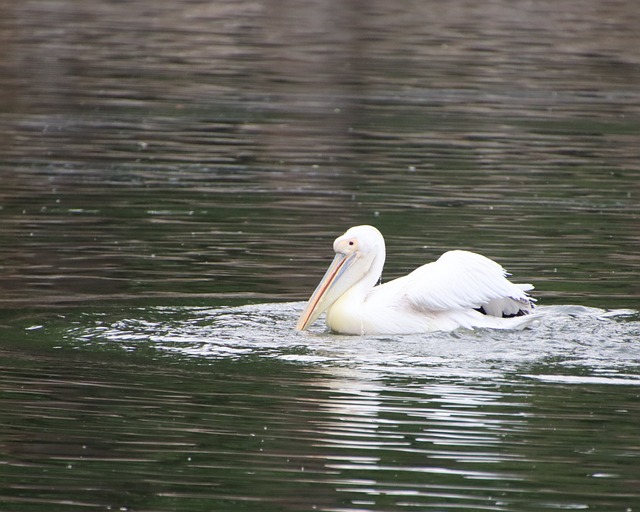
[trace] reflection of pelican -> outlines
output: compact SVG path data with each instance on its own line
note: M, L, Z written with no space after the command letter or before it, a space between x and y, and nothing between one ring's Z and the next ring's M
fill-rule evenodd
M510 283L506 278L507 273L498 263L478 254L458 250L446 252L437 261L422 266L405 276L378 286L385 259L385 243L381 234L375 227L364 225L350 228L346 233L336 239L333 246L336 256L316 289L311 296L296 326L296 330L305 330L326 310L326 323L334 331L349 334L390 334L415 333L439 330L450 330L460 327L521 328L529 324L534 317L524 317L533 310L533 300L525 293L534 286Z

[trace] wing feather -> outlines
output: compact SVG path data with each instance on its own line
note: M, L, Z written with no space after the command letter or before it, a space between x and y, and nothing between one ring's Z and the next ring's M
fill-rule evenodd
M418 268L404 278L403 295L413 307L419 310L436 311L485 308L487 314L497 316L518 314L522 310L526 312L531 308L532 299L526 294L526 290L533 289L532 285L515 285L506 278L507 273L502 266L490 259L478 254L466 251L456 250L444 253L437 261Z

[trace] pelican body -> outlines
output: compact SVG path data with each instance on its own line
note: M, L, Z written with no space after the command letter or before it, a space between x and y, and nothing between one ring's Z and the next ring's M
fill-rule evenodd
M534 300L526 292L534 288L529 284L515 284L506 279L507 273L497 262L478 254L460 250L446 252L437 261L423 265L407 275L383 284L378 284L386 257L384 237L374 226L364 225L353 227L333 242L335 257L318 286L311 296L296 325L296 330L304 331L325 311L326 323L332 331L347 334L409 334L461 328L486 328L517 329L531 324Z

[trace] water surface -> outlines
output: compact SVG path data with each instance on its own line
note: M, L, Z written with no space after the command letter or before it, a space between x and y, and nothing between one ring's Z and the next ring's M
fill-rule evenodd
M0 509L24 512L84 510L186 511L209 510L443 511L634 510L640 500L638 387L640 382L638 139L640 124L640 19L635 2L412 2L406 3L287 0L283 2L64 2L6 2L0 21L0 412ZM397 277L455 247L478 251L501 262L519 282L534 282L542 319L537 328L516 332L468 331L392 337L338 337L317 324L307 334L292 331L298 314L330 260L332 239L359 222L375 224L386 236L388 259L383 279Z

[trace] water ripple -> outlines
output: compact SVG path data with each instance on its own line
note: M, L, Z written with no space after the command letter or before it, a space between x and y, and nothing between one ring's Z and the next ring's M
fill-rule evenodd
M495 377L518 371L523 367L550 366L558 369L585 368L599 372L599 379L605 379L603 372L610 372L617 379L615 372L625 368L637 368L640 357L640 347L636 342L640 333L638 314L631 310L603 310L578 306L543 306L539 308L541 326L523 331L461 330L448 333L432 333L421 335L355 337L329 334L319 325L309 332L297 333L292 329L302 303L273 303L235 307L206 308L176 307L139 308L140 316L109 320L108 316L84 314L81 327L66 333L71 342L81 344L103 344L128 350L152 349L158 352L203 359L229 358L234 359L252 356L270 357L303 364L329 365L392 374L457 376L463 379L491 375Z

